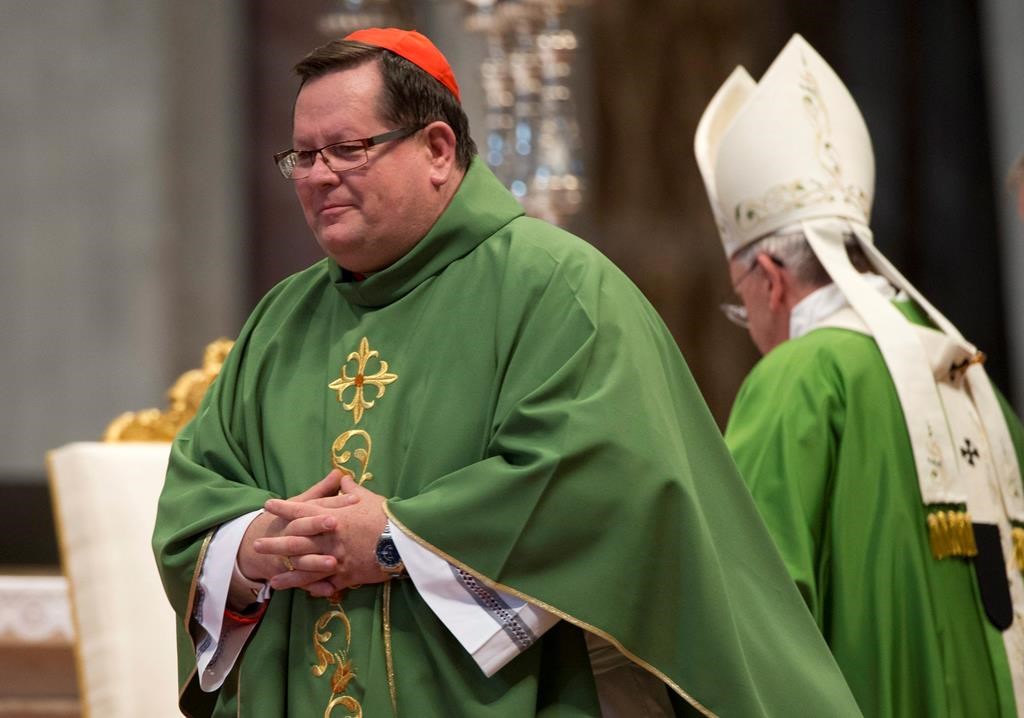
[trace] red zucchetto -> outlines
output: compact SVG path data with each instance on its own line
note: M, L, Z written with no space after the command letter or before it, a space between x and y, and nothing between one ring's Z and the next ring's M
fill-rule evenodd
M355 41L389 50L413 63L433 77L450 90L457 100L461 102L459 89L452 70L446 58L428 38L414 30L403 30L395 28L369 28L355 31L343 39Z

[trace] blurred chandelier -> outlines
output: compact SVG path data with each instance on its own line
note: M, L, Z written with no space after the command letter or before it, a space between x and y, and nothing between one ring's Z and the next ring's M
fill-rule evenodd
M321 14L317 22L317 28L321 34L333 38L342 37L359 29L373 27L402 26L406 10L404 1L393 3L389 0L335 0L331 9Z
M570 85L573 62L578 43L576 34L563 23L567 3L560 0L466 0L470 8L466 27L485 36L486 55L480 66L485 102L485 138L482 153L488 165L522 203L529 214L561 225L579 211L584 193L579 131Z
M569 7L584 5L589 0L462 0L467 29L484 37L485 55L479 68L484 100L484 138L479 151L493 172L520 201L528 214L562 226L581 209L584 188L579 129L570 83L578 42L577 35L567 26L566 13ZM404 0L340 0L318 20L321 33L336 37L363 27L396 25L411 28L424 6Z

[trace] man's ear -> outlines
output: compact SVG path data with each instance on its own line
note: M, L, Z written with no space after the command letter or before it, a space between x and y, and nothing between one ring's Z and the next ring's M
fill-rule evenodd
M430 179L436 188L443 185L451 178L455 167L456 149L456 140L454 132L447 123L440 121L433 121L422 130L431 165Z
M786 307L786 301L790 288L788 275L783 267L779 266L772 258L765 253L757 255L757 261L769 281L769 289L768 308L774 312Z

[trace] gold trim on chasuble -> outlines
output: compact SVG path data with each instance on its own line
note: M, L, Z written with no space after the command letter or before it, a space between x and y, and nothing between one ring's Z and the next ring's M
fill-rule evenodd
M334 669L330 677L331 694L323 714L324 718L332 718L333 710L339 706L349 713L346 718L363 718L362 706L356 698L346 694L348 686L356 677L356 671L349 655L351 644L351 623L342 605L343 591L338 591L328 599L329 607L317 620L313 632L313 645L317 661L311 669L314 676L323 678L332 664ZM368 337L362 337L358 350L349 354L338 378L329 384L328 388L335 391L344 411L352 411L353 424L358 424L365 411L373 408L377 400L384 395L386 386L396 381L399 376L389 372L388 362L379 358L379 351L369 349ZM340 434L333 442L330 451L332 466L354 478L361 485L374 477L368 469L371 452L372 440L369 432L354 428ZM384 585L383 608L383 626L388 687L394 714L397 715L397 702L390 639L390 582ZM340 622L344 637L344 647L333 650L327 644L335 635L329 627L334 620ZM373 400L366 399L365 388L368 384L377 390ZM367 373L367 364L372 359L377 359L377 372ZM357 364L354 377L348 374L348 364L354 360ZM352 449L345 448L354 438L365 444ZM354 389L351 402L345 402L345 392L349 389ZM358 473L347 465L354 459L358 466Z
M471 575L484 585L496 591L502 592L534 605L585 631L595 634L609 643L628 659L653 675L681 697L705 718L719 718L719 716L701 703L660 670L627 649L618 639L601 629L571 615L541 600L501 583L494 581L432 544L413 532L394 516L389 508L385 503L384 510L391 522L408 537L447 562Z
M186 635L192 647L193 654L198 655L191 625L193 613L195 609L195 602L201 570L206 558L206 554L215 532L211 530L206 535L200 547L189 589L186 610L184 614L183 623ZM180 708L185 692L194 679L198 681L198 662L196 662L186 679L179 684L178 695L178 704ZM78 676L83 676L85 672L80 672Z

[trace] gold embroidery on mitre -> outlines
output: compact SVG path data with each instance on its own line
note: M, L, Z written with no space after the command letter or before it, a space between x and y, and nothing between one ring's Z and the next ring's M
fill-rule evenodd
M844 184L843 170L839 155L832 141L832 131L828 110L822 99L817 79L809 70L805 56L801 54L803 70L800 76L800 87L804 92L803 105L814 129L817 159L829 178L826 182L812 178L795 180L772 187L760 197L739 202L734 209L734 218L738 227L746 229L781 213L825 202L841 201L860 210L866 217L869 213L870 204L867 194L863 189L853 184Z
M388 362L379 358L379 351L370 350L367 337L362 337L358 350L349 354L340 372L340 377L329 384L329 388L337 391L339 400L346 411L352 411L354 423L358 424L365 410L372 408L376 400L384 395L386 386L397 380L398 376L388 371ZM374 374L367 374L367 364L370 359L377 359L379 367ZM365 388L368 384L377 390L373 401L366 399ZM356 360L357 366L355 376L348 376L348 363ZM354 394L351 402L346 403L344 395L349 388L354 388Z
M929 513L927 520L930 544L933 555L936 559L943 559L952 556L966 558L977 556L977 551L970 514L961 510L939 510Z
M371 437L366 431L354 429L345 432L338 436L332 446L331 453L333 466L354 478L360 486L374 476L367 470L370 458L372 442ZM352 437L360 437L365 443L365 447L358 447L353 450L344 449L346 445ZM353 458L359 463L359 475L345 465Z

